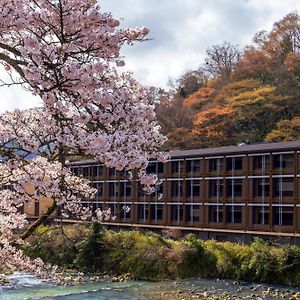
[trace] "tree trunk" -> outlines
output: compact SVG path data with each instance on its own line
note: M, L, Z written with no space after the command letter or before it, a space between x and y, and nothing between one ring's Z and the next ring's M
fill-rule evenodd
M31 224L27 230L22 234L18 237L23 240L24 240L28 238L28 237L32 235L36 228L43 224L50 216L55 210L57 206L56 201L53 201L51 206L48 207L45 213L40 216L35 222Z

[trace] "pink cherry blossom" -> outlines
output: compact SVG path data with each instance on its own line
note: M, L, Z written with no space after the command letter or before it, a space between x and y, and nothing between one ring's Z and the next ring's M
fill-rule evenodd
M97 210L93 217L89 207L81 206L81 199L93 199L95 192L86 179L74 175L69 172L66 162L72 156L87 156L106 166L127 171L138 169L138 174L146 192L152 192L158 176L145 173L149 159L167 160L158 150L166 139L161 134L155 118L154 107L148 104L146 89L133 79L131 73L121 73L119 68L126 63L120 55L120 51L123 45L143 41L149 31L146 27L131 29L119 28L120 22L109 13L102 12L96 0L12 0L8 1L0 0L1 8L0 17L0 62L11 77L13 84L20 84L27 90L41 99L41 107L23 111L17 109L0 115L0 143L1 147L0 178L2 187L0 201L0 265L6 270L11 270L16 267L41 270L42 266L41 262L32 262L13 246L19 243L26 237L26 233L14 243L13 230L25 228L26 216L18 211L18 206L24 203L30 204L40 200L44 197L53 200L52 209L60 209L63 217L75 217L86 220L96 217L101 221L114 218L109 211ZM28 192L28 185L33 186L33 191ZM31 226L38 226L38 221Z

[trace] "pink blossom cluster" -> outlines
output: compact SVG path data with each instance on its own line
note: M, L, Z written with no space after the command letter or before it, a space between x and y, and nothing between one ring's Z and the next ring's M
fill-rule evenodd
M0 163L0 182L2 187L0 205L0 220L3 215L3 223L0 227L2 241L0 245L0 266L10 269L1 252L13 251L11 244L13 231L22 229L26 223L25 217L17 211L17 206L46 198L51 199L58 206L63 207L64 217L78 215L83 219L91 217L90 209L80 206L80 199L93 198L95 191L84 178L72 175L68 170L66 160L69 155L88 156L107 166L122 170L142 170L138 173L146 192L152 192L158 176L146 174L145 170L150 159L166 160L167 158L158 151L165 140L156 121L154 107L148 104L146 89L133 79L131 73L122 73L121 68L125 63L119 49L124 45L144 40L149 31L148 28L120 29L120 22L109 13L103 13L96 0L0 0L1 9L0 14L0 62L11 77L11 84L19 84L41 99L42 107L24 111L16 110L2 114L0 118L0 155L3 159ZM109 212L98 210L96 214L100 221L113 217ZM15 249L15 265L20 262L21 254ZM26 258L22 266L27 266ZM34 189L27 189L30 184Z
M39 259L32 260L25 256L23 252L12 245L12 241L19 246L25 242L15 237L15 233L25 227L28 223L24 214L20 213L18 208L22 205L18 193L13 191L9 185L3 184L2 188L0 191L0 267L7 272L10 272L18 270L23 270L35 272L37 274L44 277L48 276L48 270L53 274L56 269L45 264ZM6 178L1 182L8 184L10 175L5 170L1 175L2 179Z
M62 166L61 162L50 162L44 157L39 156L31 160L12 159L8 161L4 161L0 163L0 178L3 188L0 194L3 193L3 199L8 199L6 203L13 203L17 206L30 201L39 201L42 197L51 199L59 205L66 204L73 201L77 201L79 197L86 198L93 198L95 194L96 190L90 186L89 181L81 177L71 174L68 168Z

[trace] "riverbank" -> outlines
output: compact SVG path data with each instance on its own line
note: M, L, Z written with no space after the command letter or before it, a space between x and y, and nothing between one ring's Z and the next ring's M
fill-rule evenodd
M10 288L4 289L0 292L0 300L4 300L8 299L13 300L50 300L48 299L57 300L89 300L93 299L102 300L110 299L127 300L179 300L206 299L210 300L253 299L286 299L295 300L300 298L300 289L273 285L258 284L228 280L195 279L157 282L132 281L124 282L113 282L103 279L96 283L84 283L67 286L56 286L39 280L33 276L27 274L17 273L7 278L14 283Z
M41 257L44 261L59 265L63 269L75 269L85 273L105 272L109 275L116 276L124 274L133 274L131 279L156 281L198 277L205 278L224 278L239 281L262 282L295 286L300 286L300 248L292 245L281 245L269 244L259 239L256 240L250 245L211 241L204 241L197 239L192 234L182 238L170 233L166 238L151 232L145 233L138 231L122 231L118 232L103 230L100 224L96 223L91 228L81 225L67 226L62 233L60 228L42 227L30 241L30 245L25 252L32 257Z

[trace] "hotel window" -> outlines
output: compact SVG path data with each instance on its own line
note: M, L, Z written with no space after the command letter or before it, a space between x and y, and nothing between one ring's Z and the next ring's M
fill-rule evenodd
M85 167L81 167L81 169L83 177L90 177L91 175L91 166L83 166Z
M183 185L182 181L171 181L170 183L171 193L171 197L182 197L183 195L183 188L182 184Z
M129 182L121 182L120 185L120 193L121 197L130 197L131 195L131 183Z
M223 170L223 158L217 158L213 159L209 159L208 162L209 160L209 172L222 172Z
M172 161L171 164L171 173L178 173L182 174L183 172L183 161Z
M97 190L96 195L98 197L99 197L103 196L103 192L104 186L103 188L103 183L98 183L94 182L93 185L93 187Z
M138 220L142 220L145 224L148 220L149 211L148 209L148 205L147 203L145 204L138 204L137 207L137 218Z
M270 191L270 187L269 178L257 178L253 179L253 191L254 197L261 197L259 198L269 197Z
M270 158L269 155L265 155L261 156L254 156L253 159L253 169L260 169L265 170L263 169L268 169L270 164L269 162Z
M159 174L163 173L163 163L159 162L150 162L148 166L147 167L147 173L150 173Z
M147 167L146 170L147 173L156 173L156 163L154 162L150 162Z
M223 197L223 179L218 179L214 180L209 180L208 182L209 188L208 195L209 193L209 198L218 198Z
M262 206L260 207L253 207L253 224L258 225L268 225L269 223L269 207Z
M294 158L293 154L274 154L273 157L273 167L274 169L278 168L282 169L281 168L285 169L283 168L289 169L287 168L292 168L294 164Z
M158 162L157 165L157 173L160 174L164 172L164 163L160 162Z
M109 168L108 171L109 176L116 176L117 174L117 172L115 168Z
M103 175L103 167L98 165L97 166L93 166L92 169L92 176L95 177L102 177Z
M217 205L219 206L209 206L209 222L216 223L222 223L223 221L223 206Z
M242 196L243 184L243 180L241 179L227 179L227 197L240 197Z
M170 205L169 208L170 216L170 220L171 222L175 222L180 223L183 219L183 206L181 205Z
M164 189L164 184L162 183L158 185L156 185L156 195L159 196L157 195L162 194L163 196L164 191L163 193Z
M186 205L186 222L199 222L200 220L200 206L196 205Z
M294 185L293 178L273 178L273 197L277 197L281 198L282 197L292 197L294 193Z
M151 201L164 201L162 200L164 196L163 189L163 184L159 184L161 185L155 186L155 192L149 195L148 198L149 199L151 199Z
M93 201L92 204L92 212L96 212L94 211L99 208L102 209L103 208L102 205L104 204L98 201Z
M151 204L150 207L151 218L152 222L162 221L163 219L163 205L161 204Z
M231 158L227 158L226 163L227 161L227 171L229 171L242 170L243 168L243 157L229 157Z
M242 207L238 206L228 206L227 208L226 206L227 214L227 223L232 224L238 224L242 223Z
M116 182L112 183L109 183L108 185L109 193L109 197L115 197L115 199L118 195L118 183Z
M108 204L108 207L106 208L109 208L111 212L111 216L113 217L117 217L118 213L118 206L117 201L116 203L112 203Z
M282 207L278 206L280 207L273 207L273 225L284 226L292 226L293 224L293 207Z
M142 189L144 188L143 185L142 185L139 183L138 182L137 189L137 194L138 198L142 196L145 196L145 191Z
M187 197L191 197L191 198L195 197L199 197L200 195L200 180L190 180L186 181L186 189Z
M198 159L199 160L187 160L187 172L190 173L195 173L200 172L200 162L202 162Z
M122 220L126 220L130 219L131 215L131 206L130 204L126 204L120 203L120 213L119 211L120 219ZM129 208L129 210L128 210L124 208Z

